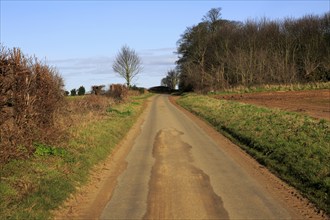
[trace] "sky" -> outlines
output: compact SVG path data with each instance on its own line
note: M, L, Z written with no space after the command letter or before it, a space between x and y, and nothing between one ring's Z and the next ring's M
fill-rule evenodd
M0 0L0 43L7 48L18 47L27 55L36 57L45 63L56 68L64 80L65 84L65 89L69 91L74 88L85 87L87 91L94 85L109 85L113 83L125 83L124 79L119 77L111 68L115 58L122 46L126 45L135 50L141 58L143 65L143 70L133 82L137 86L147 88L160 85L161 79L166 76L167 72L175 67L177 42L187 27L198 24L206 13L212 8L222 8L222 19L244 22L248 19L255 19L266 17L270 19L299 18L307 14L322 15L330 10L329 0L275 0L239 1L234 0L210 1L186 0L176 1L172 0L154 1L123 0L119 1L110 0L96 1L66 1L62 0L34 1Z

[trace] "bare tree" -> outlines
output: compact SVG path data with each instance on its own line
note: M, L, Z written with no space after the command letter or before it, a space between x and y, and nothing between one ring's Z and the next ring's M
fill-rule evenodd
M206 22L214 23L214 22L218 21L221 17L221 8L212 8L212 9L208 11L206 15L204 16L202 20Z
M116 58L112 67L115 72L117 73L126 80L127 87L130 88L131 83L132 79L142 71L142 63L140 58L133 48L131 49L126 45L121 48L121 51L117 54Z
M202 20L207 23L208 23L211 33L214 33L219 26L219 25L216 24L220 21L221 17L221 8L212 8L212 9L208 11L208 13L204 16Z
M174 70L170 70L169 72L168 70L167 76L161 80L161 84L162 86L166 86L172 89L176 89L174 88L178 85L179 81L179 74L178 72Z

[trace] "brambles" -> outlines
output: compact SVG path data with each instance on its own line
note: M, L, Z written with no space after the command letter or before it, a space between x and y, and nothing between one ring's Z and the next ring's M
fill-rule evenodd
M20 50L16 48L9 50L2 47L0 53L0 119L0 165L13 158L26 157L32 154L34 150L33 142L38 141L46 143L54 139L57 130L54 122L55 115L57 111L63 104L63 82L56 70L40 62L34 57L30 57L24 56Z

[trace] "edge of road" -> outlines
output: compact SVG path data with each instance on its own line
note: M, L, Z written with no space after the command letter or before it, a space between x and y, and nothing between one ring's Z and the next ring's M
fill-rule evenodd
M114 149L107 159L93 169L90 175L90 179L88 183L77 190L77 192L73 195L58 209L54 211L54 219L98 219L107 203L111 198L113 192L117 184L117 177L127 168L127 163L125 159L132 147L137 136L139 135L146 116L151 108L151 102L159 95L155 95L147 99L144 105L144 110L130 130ZM268 192L281 203L282 206L287 208L289 213L293 219L329 219L329 217L325 216L318 212L314 205L306 199L295 189L287 184L272 173L268 169L261 165L253 158L238 146L233 143L227 138L217 131L207 122L180 106L176 102L177 96L168 96L169 101L177 108L181 111L206 132L218 145L230 157L249 174L265 187Z
M169 96L169 100L174 106L180 110L200 127L217 143L219 147L225 151L231 158L249 174L265 187L265 188L272 196L280 201L283 206L287 208L289 213L293 219L309 218L312 219L330 219L329 217L322 213L320 213L313 203L301 195L301 193L293 187L290 186L271 172L264 166L258 163L255 159L242 149L216 130L214 127L204 120L177 104L176 101L180 96Z
M144 103L143 111L129 131L121 141L117 145L107 159L93 168L90 174L90 179L87 184L77 189L77 192L70 197L60 208L54 211L53 219L59 220L66 219L98 219L106 205L111 198L114 190L117 184L117 177L127 168L127 163L125 159L132 147L136 138L141 133L141 127L145 121L145 117L150 109L151 105L151 101L156 97L155 95L148 98Z

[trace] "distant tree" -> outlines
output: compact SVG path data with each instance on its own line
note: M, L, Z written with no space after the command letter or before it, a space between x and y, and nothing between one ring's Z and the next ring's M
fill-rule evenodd
M72 89L71 92L71 96L76 96L77 94L77 90L76 89Z
M130 88L132 79L138 75L142 70L142 63L140 58L136 52L132 49L131 49L126 45L121 48L121 50L117 55L112 67L115 72L117 73L126 80L127 87Z
M69 91L65 91L65 96L67 96L71 93Z
M174 70L170 70L169 72L168 70L167 76L161 80L161 84L162 86L166 86L170 88L171 89L175 89L179 82L179 74L178 72Z
M78 90L78 94L79 96L84 95L85 95L86 90L85 90L84 86L80 86Z
M209 23L210 30L213 32L215 32L218 26L217 24L221 17L221 8L212 8L212 9L208 11L206 15L204 16L202 20L205 22Z
M167 76L163 78L162 78L161 82L161 86L164 86L169 87L170 84L169 79Z

